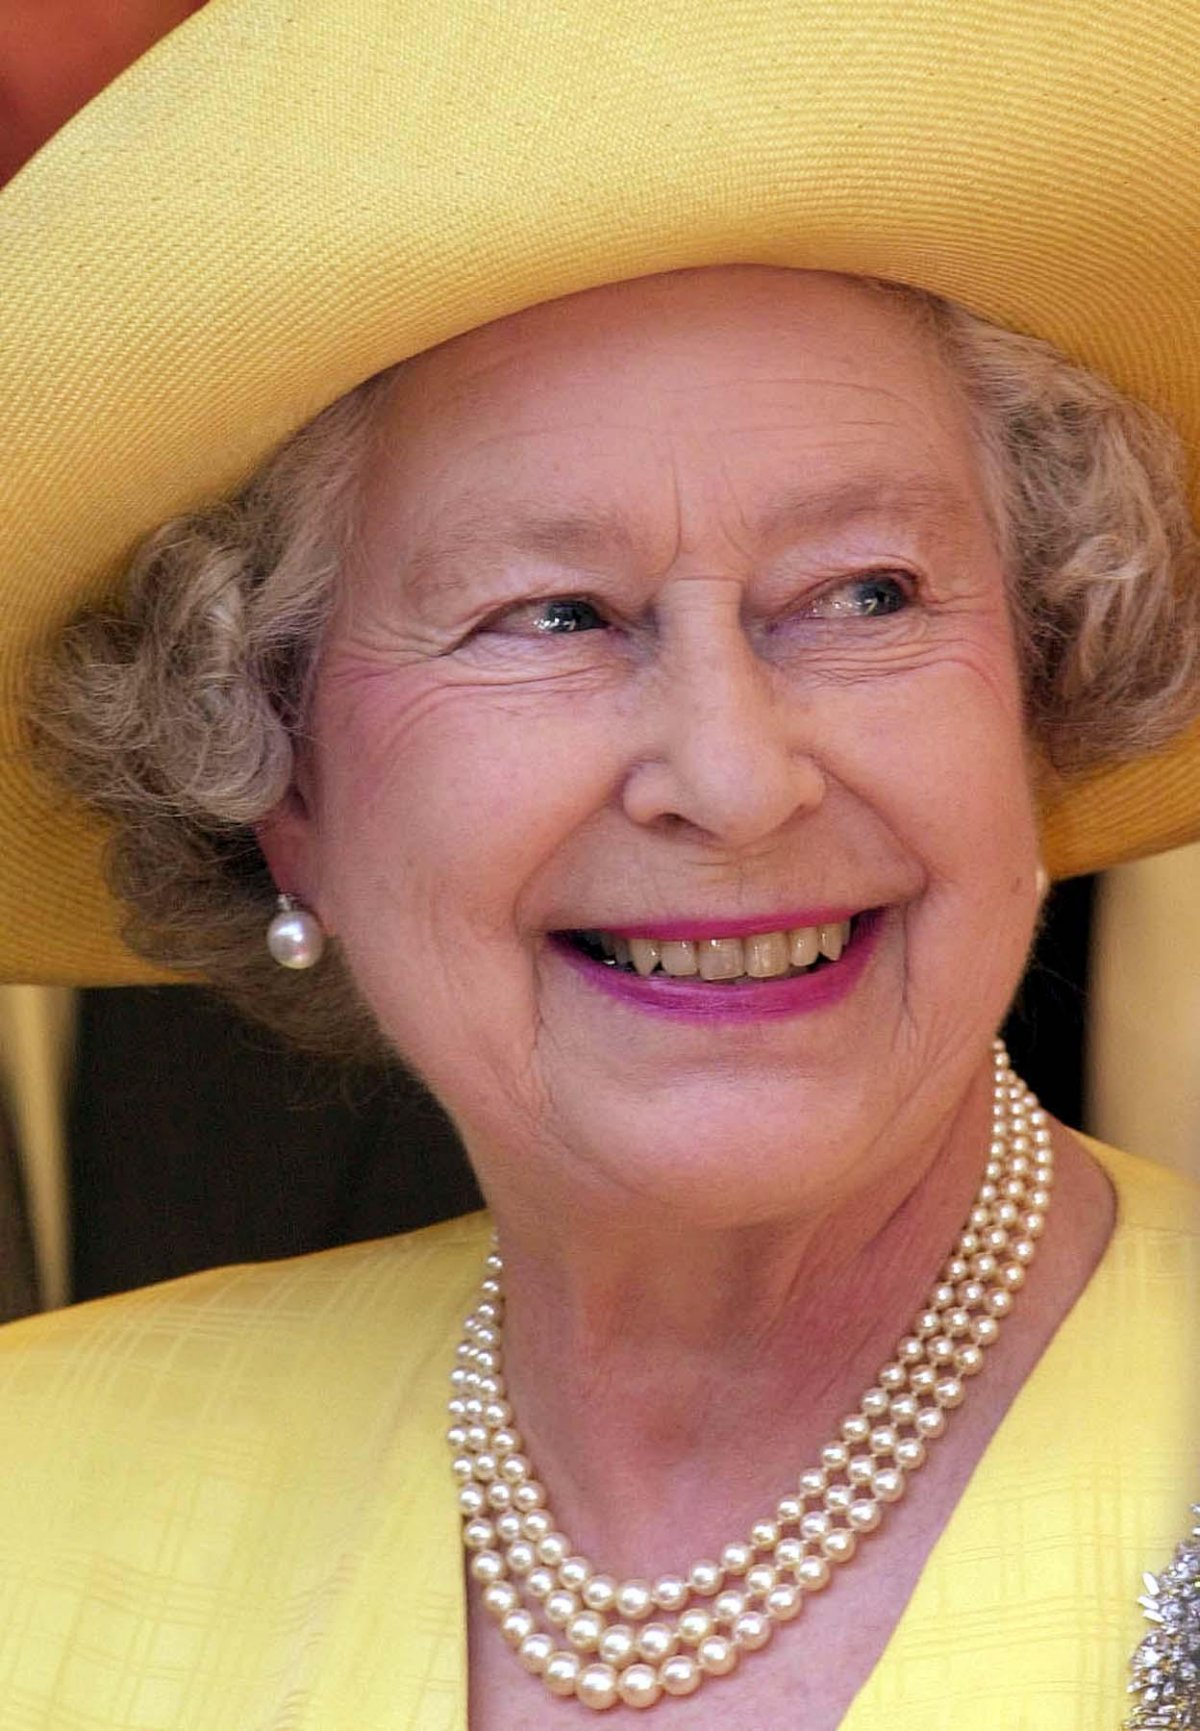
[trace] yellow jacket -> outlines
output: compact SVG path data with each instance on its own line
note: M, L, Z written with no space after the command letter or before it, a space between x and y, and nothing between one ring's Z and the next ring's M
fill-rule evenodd
M461 1731L467 1722L459 1529L443 1439L448 1368L484 1255L486 1223L478 1216L408 1236L272 1265L230 1268L16 1324L0 1332L0 1731ZM990 1444L880 1662L842 1725L854 1731L1116 1731L1127 1711L1126 1662L1143 1631L1140 1573L1167 1563L1200 1487L1200 1187L1161 1168L1097 1147L1119 1193L1119 1223L1099 1268Z

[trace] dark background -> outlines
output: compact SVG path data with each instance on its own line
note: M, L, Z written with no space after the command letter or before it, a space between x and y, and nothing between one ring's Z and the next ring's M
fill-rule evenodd
M289 1052L269 1034L236 1018L211 995L190 987L97 990L83 993L69 1133L75 1230L74 1297L84 1299L224 1263L286 1256L411 1229L479 1206L479 1196L455 1133L438 1106L399 1068L367 1077L336 1071ZM1087 959L1094 879L1079 879L1052 891L1044 929L1004 1034L1017 1069L1051 1111L1070 1124L1081 1125Z

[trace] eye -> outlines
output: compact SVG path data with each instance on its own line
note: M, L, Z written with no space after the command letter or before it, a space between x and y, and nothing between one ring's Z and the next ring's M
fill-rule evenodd
M594 604L584 597L566 596L541 599L507 609L491 622L490 629L503 635L561 635L607 628L607 623Z
M877 571L846 581L824 591L807 604L804 611L807 616L828 619L881 617L901 611L910 604L912 597L911 581L905 575L890 571Z

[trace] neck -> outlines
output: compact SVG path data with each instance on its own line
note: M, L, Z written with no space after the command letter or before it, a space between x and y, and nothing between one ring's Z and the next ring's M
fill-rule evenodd
M505 1358L510 1390L535 1470L549 1482L554 1509L575 1543L624 1573L656 1572L677 1556L681 1531L693 1554L720 1544L771 1507L801 1466L811 1464L887 1359L923 1301L970 1208L986 1156L991 1084L990 1066L979 1072L961 1103L917 1146L890 1145L886 1164L862 1162L872 1180L818 1208L768 1223L699 1229L651 1210L563 1209L549 1231L542 1211L537 1232L523 1230L524 1213L492 1198L506 1264Z

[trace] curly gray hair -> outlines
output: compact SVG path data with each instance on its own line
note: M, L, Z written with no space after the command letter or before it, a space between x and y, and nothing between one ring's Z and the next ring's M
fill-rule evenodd
M146 957L209 979L245 1009L313 1052L361 1059L382 1056L382 1041L336 950L302 983L269 961L262 936L276 893L252 829L287 789L336 578L350 544L368 455L393 374L384 372L335 403L284 444L234 499L165 524L144 546L131 567L124 606L81 618L63 634L35 703L34 738L61 778L115 822L112 881L130 909L126 938ZM1178 442L1158 419L1040 341L1011 333L921 290L879 283L930 334L964 394L972 419L1011 595L1030 735L1041 759L1062 778L1156 749L1200 711L1200 557L1186 504Z

